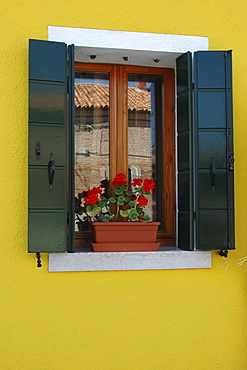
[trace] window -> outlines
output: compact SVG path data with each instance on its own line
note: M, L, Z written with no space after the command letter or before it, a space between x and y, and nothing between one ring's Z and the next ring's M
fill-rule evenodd
M177 165L178 175L178 238L179 248L196 250L227 249L234 248L233 208L233 169L231 87L231 52L195 52L193 69L191 61L191 53L182 54L177 60L177 137L178 161ZM67 94L66 44L33 40L30 45L29 145L29 252L61 252L67 250L67 215L66 186L66 172L68 165L66 153L66 125L67 117L73 109L74 102L69 92L70 108L68 114L66 110ZM192 83L192 68L194 76L194 87ZM71 227L71 212L69 212L70 221L68 225ZM73 51L70 47L70 56L73 56ZM68 76L72 76L70 68ZM70 57L70 67L73 65Z
M162 246L175 246L175 132L174 111L175 105L174 86L175 82L173 69L115 65L75 63L75 157L74 161L75 171L75 196L90 188L99 186L100 181L107 181L115 176L118 172L128 174L130 183L135 177L154 178L156 185L148 211L153 220L161 222L158 238ZM76 232L76 247L87 245L92 238L88 229L88 224L81 222L82 218L77 215L77 223L80 232ZM159 193L159 202L155 200ZM161 193L167 195L162 197Z

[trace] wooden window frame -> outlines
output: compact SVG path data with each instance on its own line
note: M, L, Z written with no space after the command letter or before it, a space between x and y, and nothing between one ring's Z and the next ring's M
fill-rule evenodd
M75 62L75 71L104 72L108 72L110 77L110 155L109 165L110 167L110 178L112 178L118 173L124 173L128 176L128 74L136 74L159 75L163 75L163 104L165 113L163 118L164 132L163 140L164 146L164 166L163 170L164 194L164 230L158 231L157 241L160 241L162 246L175 246L176 224L176 191L175 168L175 76L174 69L125 65L99 64ZM90 243L92 239L91 232L81 232L75 231L75 245L76 251L86 247L90 248Z

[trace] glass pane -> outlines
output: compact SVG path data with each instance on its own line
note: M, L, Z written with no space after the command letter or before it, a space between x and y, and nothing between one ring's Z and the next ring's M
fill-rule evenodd
M152 195L148 196L150 202L146 208L146 213L150 215L154 221L158 221L163 222L164 207L163 186L163 98L163 77L150 75L138 74L129 74L128 81L128 156L129 178L131 180L135 178L151 178L157 183ZM156 200L159 193L158 202Z
M109 73L99 72L92 72L76 71L75 76L75 157L75 196L94 187L98 187L101 181L109 178L109 77ZM83 229L87 230L87 225L83 225Z

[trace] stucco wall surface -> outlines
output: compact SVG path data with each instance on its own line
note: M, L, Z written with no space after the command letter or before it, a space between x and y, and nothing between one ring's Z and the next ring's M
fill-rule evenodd
M0 185L1 217L0 279L1 283L0 316L0 370L65 370L69 369L96 370L157 370L163 369L170 370L204 369L247 370L247 313L247 262L240 267L234 262L225 274L224 260L214 252L212 269L100 272L48 273L46 254L42 256L43 268L37 269L35 255L27 254L27 82L28 38L47 39L48 25L146 32L208 36L210 49L233 49L235 141L236 229L237 250L229 253L229 260L235 260L247 255L247 236L246 232L247 206L246 184L247 180L246 163L247 152L246 103L247 74L246 69L247 52L245 46L247 31L247 1L183 0L118 0L71 1L41 0L3 0L1 4L0 23L1 52L0 63L1 88L0 93L1 111L0 159L1 167Z

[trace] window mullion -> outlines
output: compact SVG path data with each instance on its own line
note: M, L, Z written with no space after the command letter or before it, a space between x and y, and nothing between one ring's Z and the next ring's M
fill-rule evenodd
M113 179L117 172L117 163L116 159L117 147L118 143L117 142L117 118L118 120L117 103L117 67L115 66L114 65L110 75L110 179Z
M117 164L116 165L116 169L117 173L123 173L128 175L128 99L128 75L125 66L117 66L117 108L116 106L117 112L117 143L116 160Z

